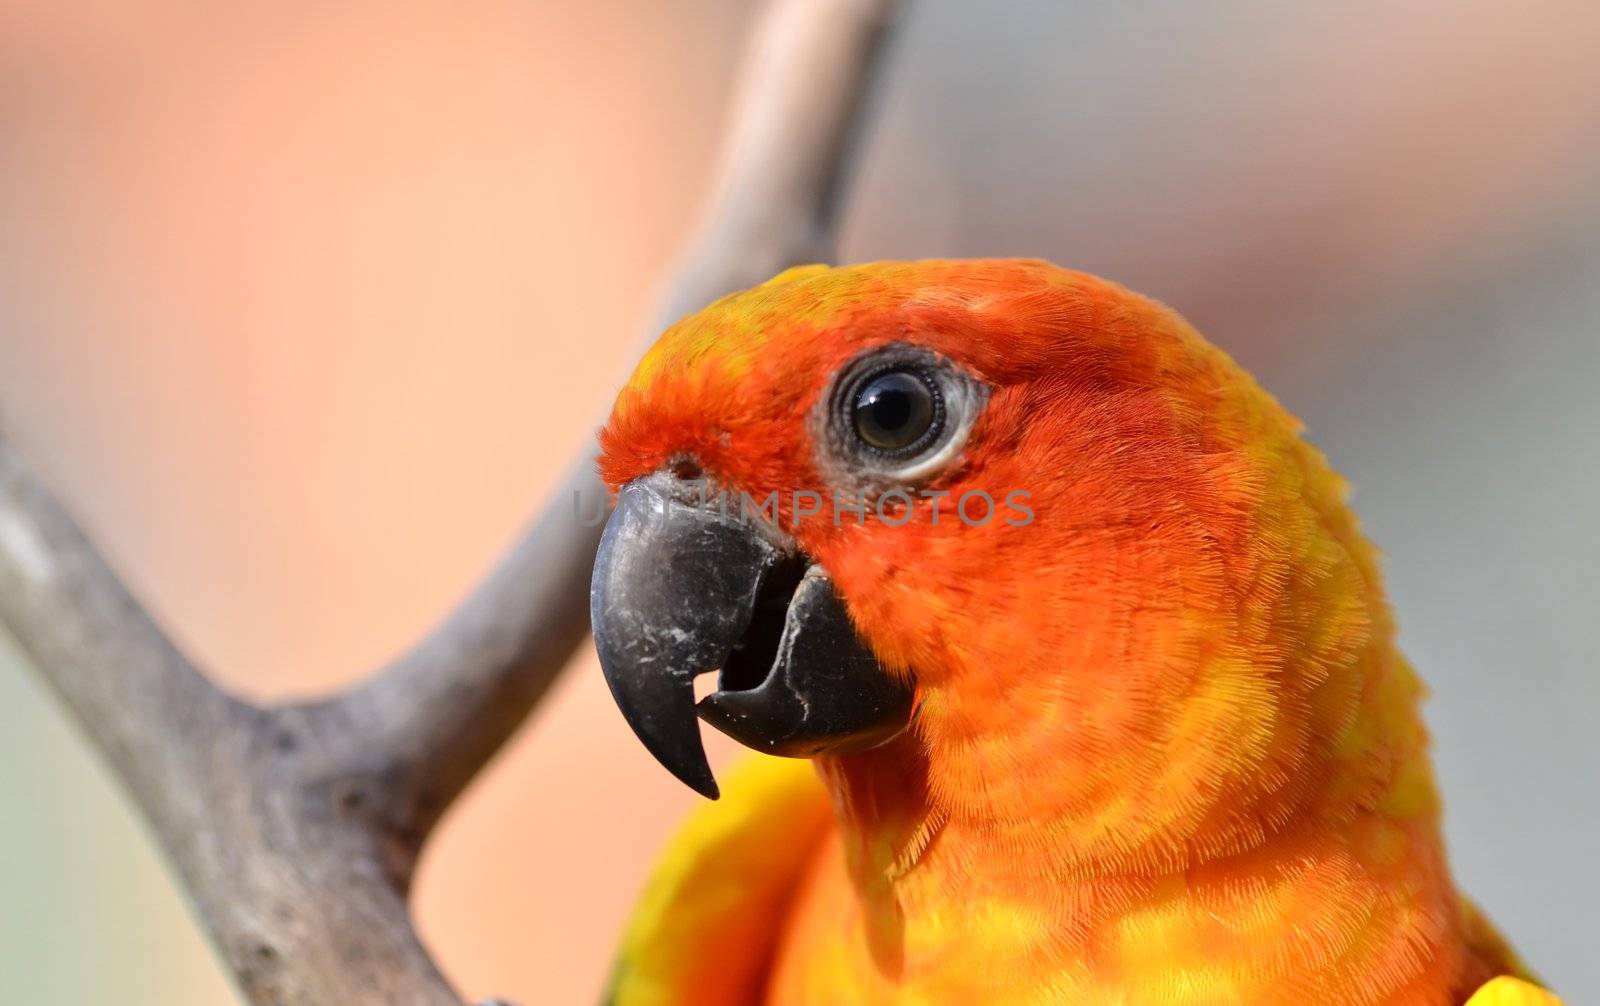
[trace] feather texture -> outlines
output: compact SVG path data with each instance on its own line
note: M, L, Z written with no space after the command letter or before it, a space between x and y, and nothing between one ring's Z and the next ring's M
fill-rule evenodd
M752 839L794 885L763 961L762 997L619 998L619 1002L1298 1004L1459 1004L1491 977L1522 968L1454 887L1445 858L1417 679L1399 651L1375 552L1346 504L1347 488L1287 411L1173 311L1116 285L1038 261L923 261L792 270L684 320L663 335L622 393L602 438L602 473L612 487L687 457L726 487L780 498L780 518L804 549L829 569L859 631L890 673L915 674L918 707L912 730L884 748L817 763L835 811L824 835L797 852ZM990 390L960 459L917 489L1027 495L1033 522L968 524L919 496L909 521L796 518L792 489L828 491L813 416L834 372L865 349L893 341L917 344L960 366ZM725 961L725 944L695 951Z

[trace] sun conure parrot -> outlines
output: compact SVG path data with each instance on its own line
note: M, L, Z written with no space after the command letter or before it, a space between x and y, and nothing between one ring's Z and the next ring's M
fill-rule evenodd
M673 325L636 368L601 436L601 474L618 499L599 546L591 600L596 645L615 700L644 745L673 773L708 797L719 794L698 735L697 715L755 750L813 760L762 759L741 771L669 848L626 934L609 996L617 1004L1396 1004L1555 1004L1455 885L1446 862L1417 679L1398 649L1374 551L1345 502L1345 486L1287 411L1172 310L1111 283L1037 261L989 260L797 267ZM715 669L718 687L697 700L693 678Z

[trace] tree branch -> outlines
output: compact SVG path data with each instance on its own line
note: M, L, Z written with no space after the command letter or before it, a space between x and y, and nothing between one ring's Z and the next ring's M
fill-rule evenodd
M0 617L127 785L185 884L203 923L252 1004L453 1005L460 1001L417 939L405 903L416 857L440 815L528 714L587 633L587 583L600 528L581 526L573 499L601 500L591 449L498 567L436 631L387 668L348 691L320 701L259 708L222 692L181 653L144 611L0 432ZM711 206L650 334L725 293L756 283L789 264L830 259L851 148L863 129L864 105L895 7L891 0L775 0L754 32Z
M698 234L667 291L646 343L679 318L731 292L759 283L792 264L832 260L837 237L837 204L853 145L862 131L866 103L895 5L881 0L784 0L773 4L752 38L711 201ZM363 725L363 757L408 767L423 807L441 811L517 727L588 633L587 585L601 528L579 521L577 501L597 505L606 497L587 449L543 512L486 582L430 638L341 701Z

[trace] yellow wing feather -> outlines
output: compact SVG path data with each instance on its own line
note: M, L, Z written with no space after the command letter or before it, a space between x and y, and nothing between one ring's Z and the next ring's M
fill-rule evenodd
M756 755L743 760L722 782L722 799L699 810L670 842L645 888L624 935L607 1002L615 1006L741 1006L759 1001L793 889L832 819L825 791L810 762Z
M1562 1006L1561 1000L1553 994L1529 982L1509 976L1502 976L1487 982L1468 1000L1466 1006Z

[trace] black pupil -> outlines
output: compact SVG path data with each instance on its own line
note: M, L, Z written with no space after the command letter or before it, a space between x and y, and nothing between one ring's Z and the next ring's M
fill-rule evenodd
M902 450L915 444L927 433L934 423L936 409L933 391L922 378L904 371L891 371L877 375L863 385L854 402L854 421L857 433L869 445L885 451Z

